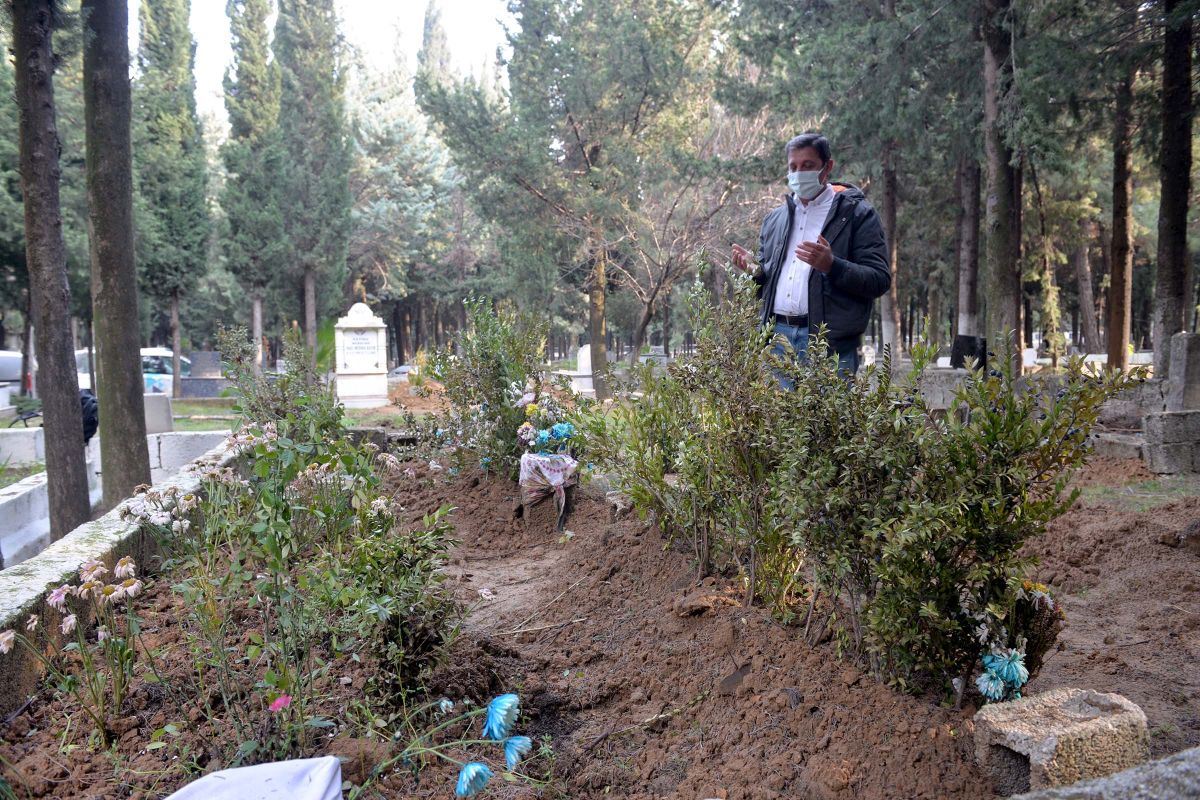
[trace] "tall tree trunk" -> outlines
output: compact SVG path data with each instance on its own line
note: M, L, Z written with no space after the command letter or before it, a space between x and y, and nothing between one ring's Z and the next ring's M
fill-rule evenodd
M181 351L181 331L179 311L179 291L174 291L171 296L170 303L170 327L172 358L172 396L177 399L182 396Z
M596 399L602 401L609 398L607 379L607 333L605 321L606 279L606 255L602 252L597 253L588 285L589 307L589 345L592 364L592 381Z
M306 345L309 351L310 364L315 367L316 363L317 337L316 284L316 270L310 267L305 269L303 276L303 281L305 328Z
M1113 150L1112 221L1110 268L1110 285L1108 297L1107 332L1107 364L1110 369L1128 369L1132 328L1133 238L1132 195L1132 146L1133 88L1137 70L1136 64L1130 63L1116 88L1115 107L1112 143ZM1138 0L1126 0L1126 12L1132 14L1131 29L1136 29Z
M891 348L893 358L898 360L904 348L901 343L901 311L898 298L897 271L898 238L896 226L898 192L894 148L890 141L884 148L883 155L882 186L882 221L887 250L888 263L891 276L891 282L888 292L881 297L880 312L882 326L883 346Z
M1022 291L1020 257L1020 226L1021 204L1019 176L1013 162L1013 154L1007 143L1001 113L1002 100L1011 85L1012 75L1010 19L1012 0L985 0L983 28L984 54L984 137L987 164L986 215L987 317L985 335L991 340L1009 339L1014 345L1015 367L1020 368L1022 340Z
M1086 238L1081 241L1074 255L1078 300L1084 339L1087 353L1099 353L1100 349L1098 326L1092 282L1092 274L1089 255L1090 242ZM1087 227L1083 222L1080 227Z
M643 304L633 331L630 349L630 363L631 367L637 366L642 347L646 341L646 333L652 320L654 312L653 302Z
M960 161L960 206L957 260L957 305L956 336L980 336L978 294L981 168L974 156L964 156Z
M1189 318L1187 228L1192 142L1191 52L1192 26L1187 0L1164 0L1166 23L1163 43L1162 124L1160 159L1161 182L1154 314L1152 335L1154 373L1157 378L1168 378L1170 337L1185 328Z
M122 0L83 0L84 46L84 88L89 235L95 353L92 383L100 405L100 457L103 468L103 505L109 509L133 493L136 486L151 483L144 405L144 384L141 367L137 276L134 253L131 146L131 97L128 42L128 4Z
M672 317L669 292L662 306L663 334L663 351L665 356L669 357L671 354L671 346L670 344L672 332L671 325L672 321Z
M32 288L24 293L25 306L23 316L22 351L22 361L20 395L29 396L33 394L33 353L34 349L32 339L33 333ZM140 365L138 372L140 381Z
M393 305L392 323L396 339L397 361L398 365L410 363L408 359L408 343L406 333L407 324L403 307L404 301L400 300Z
M251 333L254 344L254 370L256 374L261 374L265 366L264 359L263 336L263 290L256 287L251 294Z
M51 539L55 541L91 517L78 382L70 330L70 300L59 194L60 169L59 165L60 143L57 132L53 80L55 57L52 48L52 32L55 19L54 0L12 0L13 51L16 70L16 97L20 111L19 136L21 187L24 203L26 247L43 414Z

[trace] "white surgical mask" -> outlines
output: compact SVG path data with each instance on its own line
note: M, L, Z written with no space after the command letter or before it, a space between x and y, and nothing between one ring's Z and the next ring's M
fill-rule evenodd
M788 185L797 198L806 200L814 198L824 188L820 179L821 170L812 171L794 171L788 173Z

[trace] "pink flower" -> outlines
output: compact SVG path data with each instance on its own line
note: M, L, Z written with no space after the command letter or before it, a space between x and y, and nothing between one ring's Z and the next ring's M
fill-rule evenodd
M130 556L124 556L115 564L114 575L118 578L133 578L136 574L136 564Z
M39 620L38 615L35 614L30 616L26 624L26 630L32 632L37 628Z
M10 652L15 641L15 631L11 630L6 630L0 633L0 654L6 654Z
M108 572L107 567L99 560L92 559L84 562L79 569L79 574L82 581L92 581L97 580L106 573Z
M66 597L72 593L72 587L68 585L64 584L52 591L47 598L47 603L53 608L61 613L65 611L66 601Z
M105 626L100 626L97 630L97 641L102 642L111 637Z
M139 579L129 578L120 583L122 595L129 598L135 597L140 593L144 586L143 582Z
M282 694L271 703L269 707L270 711L277 712L289 706L292 698L286 694Z
M72 614L63 618L61 625L61 632L65 635L69 635L75 630L77 622L76 615Z

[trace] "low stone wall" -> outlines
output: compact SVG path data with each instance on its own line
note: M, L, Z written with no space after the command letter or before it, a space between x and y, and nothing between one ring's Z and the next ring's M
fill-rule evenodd
M97 520L84 524L23 563L0 571L0 630L18 629L31 614L37 614L49 623L57 619L57 613L48 608L45 600L50 590L75 578L79 565L88 559L99 559L112 568L121 556L131 555L144 570L153 571L157 543L136 524L120 519L119 509L115 509ZM27 697L35 692L42 673L41 663L24 646L15 646L8 654L0 654L0 717L18 709ZM185 469L157 485L160 489L175 485L182 492L198 492L201 487L201 480L197 471ZM223 466L236 460L236 452L227 450L223 442L203 455L205 460ZM42 624L39 629L43 636L59 636L57 624Z
M0 490L0 568L16 565L42 551L49 543L49 515L46 476L44 471ZM150 434L147 438L151 469L151 481L156 484L175 474L185 465L222 444L227 435L223 432L182 432ZM94 508L100 502L102 491L102 473L99 477L98 443L94 439L88 448L89 458L88 473L91 503ZM31 429L11 432L31 435L7 438L8 442L17 442L23 446L30 443L39 444L41 429Z

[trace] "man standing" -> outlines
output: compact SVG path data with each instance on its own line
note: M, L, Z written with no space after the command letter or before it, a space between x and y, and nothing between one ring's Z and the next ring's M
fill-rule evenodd
M751 274L760 288L763 325L773 325L775 334L786 338L802 362L807 356L809 335L824 323L829 347L837 356L841 372L852 376L858 369L857 348L870 319L874 299L888 291L891 280L885 241L879 215L856 186L828 181L834 165L828 140L818 133L805 133L790 140L786 147L789 193L784 204L771 211L762 224L756 265L751 265L749 251L735 243L731 249L734 266Z

